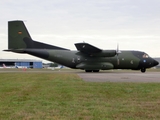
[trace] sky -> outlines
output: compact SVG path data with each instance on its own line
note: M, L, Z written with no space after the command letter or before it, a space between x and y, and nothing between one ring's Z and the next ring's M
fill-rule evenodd
M89 43L99 48L104 49L116 49L119 43L119 50L134 50L143 51L147 53L152 57L160 57L160 0L47 0L43 1L35 0L4 0L6 1L0 0L0 45L0 59L30 59L43 60L29 55L20 54L9 52L4 52L3 50L8 48L8 21L15 20L23 20L33 40L50 44L73 50L76 50L75 43L84 42Z

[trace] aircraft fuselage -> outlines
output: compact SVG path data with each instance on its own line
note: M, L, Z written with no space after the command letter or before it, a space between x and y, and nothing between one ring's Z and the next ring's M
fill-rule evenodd
M97 57L89 56L78 51L63 50L39 49L25 49L23 53L27 53L31 55L35 56L51 61L53 61L62 65L72 68L76 69L93 70L100 70L119 69L131 69L136 70L150 68L158 64L155 60L150 57L145 53L144 52L136 51L121 51L121 55L120 53L117 57L116 55L113 57ZM144 56L146 55L148 56Z
M98 72L99 70L120 69L128 69L139 70L139 69L143 72L145 72L146 68L150 68L159 64L159 63L152 58L148 56L145 52L137 51L119 51L118 47L117 45L117 50L103 50L92 45L87 43L76 43L75 45L77 49L77 51L72 51L68 49L48 44L36 41L32 39L23 21L9 21L8 24L8 49L3 51L9 51L19 53L24 53L28 54L51 61L61 64L61 65L76 69L81 69L86 71L87 72Z

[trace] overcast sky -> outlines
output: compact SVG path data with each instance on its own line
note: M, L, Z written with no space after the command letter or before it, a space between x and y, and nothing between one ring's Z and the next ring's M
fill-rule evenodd
M7 49L8 45L8 27L7 22L13 20L24 20L25 24L28 29L30 34L34 40L63 47L68 48L72 50L76 50L74 43L81 42L86 42L98 47L102 49L116 49L118 43L120 50L135 50L144 51L152 57L160 57L160 0L46 0L42 1L36 0L6 0L4 1L0 0L0 45L0 58L7 59L19 59L23 58L36 59L40 59L28 55L24 55L20 54L3 52L2 50Z

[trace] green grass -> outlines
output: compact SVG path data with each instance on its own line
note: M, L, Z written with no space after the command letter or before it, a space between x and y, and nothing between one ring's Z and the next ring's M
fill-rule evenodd
M42 119L67 120L82 120L80 119L88 120L92 120L125 119L133 120L138 119L160 119L160 83L113 83L109 82L103 83L99 83L85 82L79 78L76 74L72 74L58 73L60 74L52 73L20 73L0 73L0 120L31 120L35 119L38 120Z

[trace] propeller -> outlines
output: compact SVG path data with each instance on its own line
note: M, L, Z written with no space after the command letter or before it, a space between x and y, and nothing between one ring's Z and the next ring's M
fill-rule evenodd
M117 65L119 65L119 60L118 55L122 53L121 52L119 49L119 44L117 44L117 48L116 52L117 58Z

